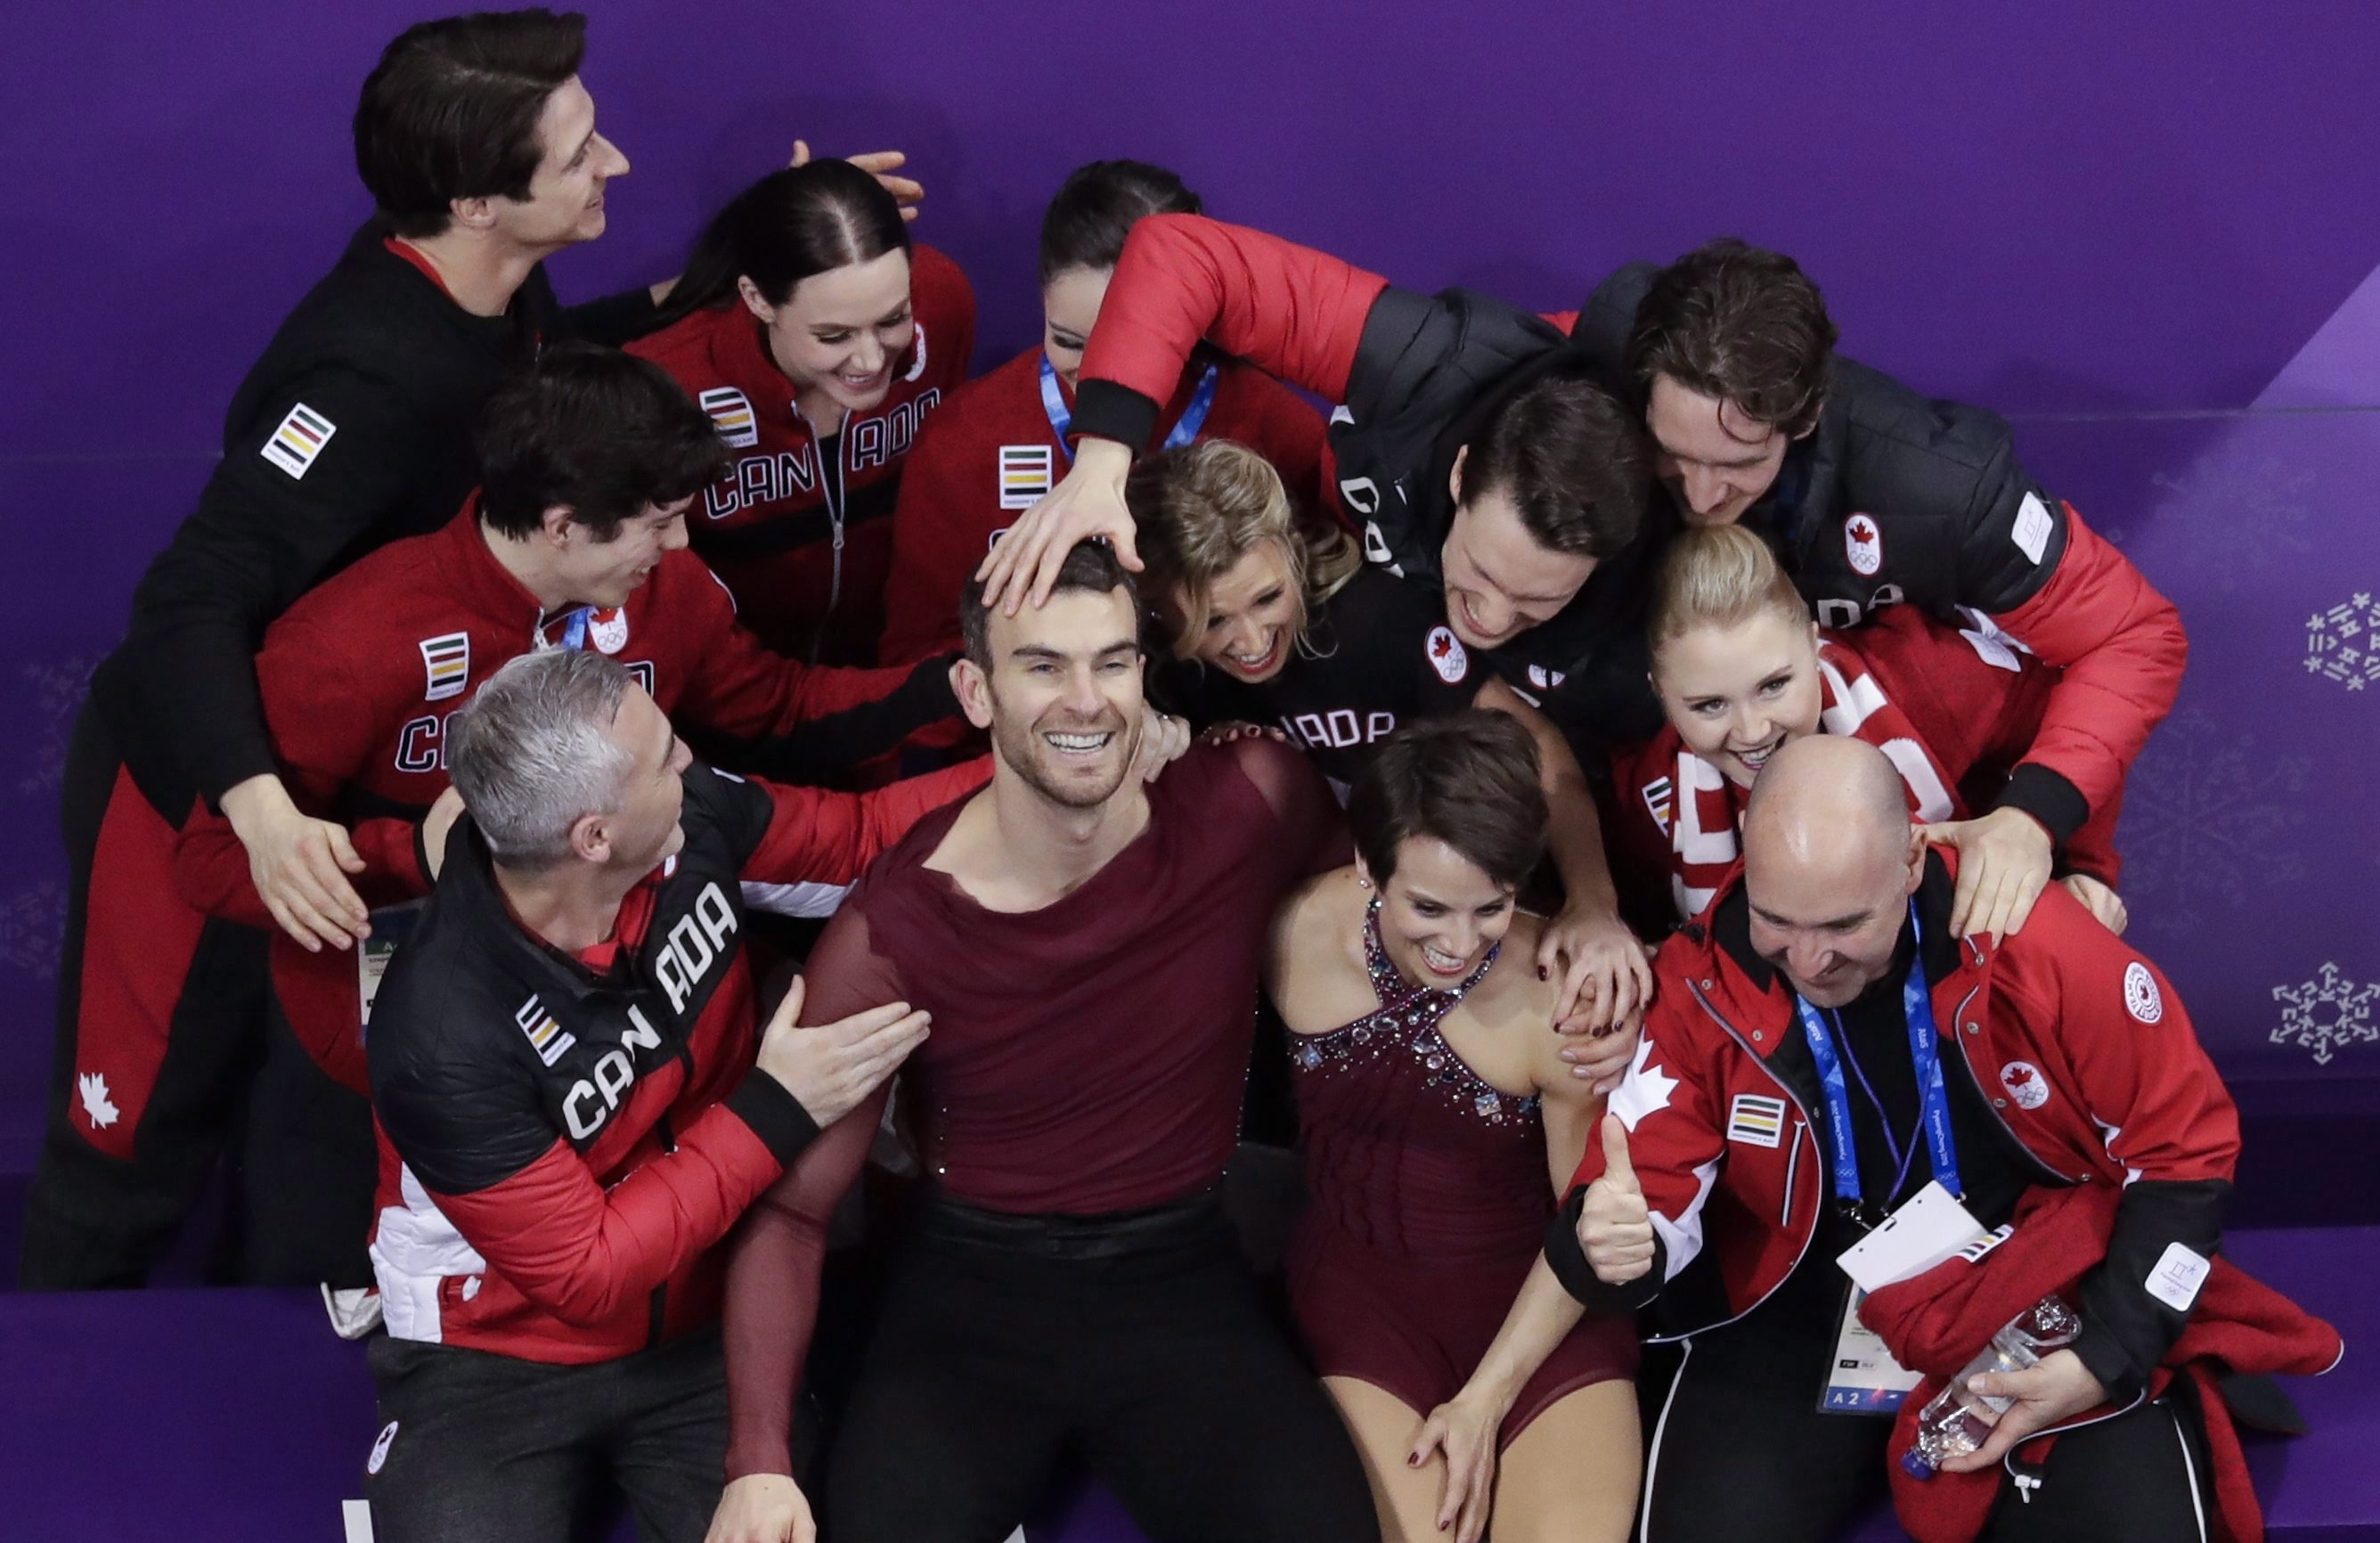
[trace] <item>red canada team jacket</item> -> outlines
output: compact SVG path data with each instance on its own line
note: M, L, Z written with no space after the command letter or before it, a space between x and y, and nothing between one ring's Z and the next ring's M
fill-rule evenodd
M541 618L540 605L497 561L481 534L474 499L443 530L386 546L303 598L269 630L256 670L268 723L291 796L308 811L348 824L368 869L352 881L370 905L394 905L427 893L416 823L448 784L443 735L447 718L504 662L556 639L565 618ZM739 737L771 735L806 724L829 735L917 676L939 676L939 665L874 671L807 666L772 653L738 625L726 590L690 551L671 552L622 608L591 620L585 644L622 660L674 719ZM273 930L274 991L297 1038L334 1077L360 1091L365 1085L354 951L309 953L275 928L251 883L247 856L226 820L202 809L179 837L177 887L196 909Z
M1041 350L1037 346L967 384L938 411L905 471L892 525L891 571L884 591L885 621L880 660L905 662L959 646L960 591L995 538L1064 475L1071 462L1044 406L1040 383ZM1264 372L1231 359L1218 359L1218 390L1198 438L1230 440L1258 452L1278 470L1292 498L1309 510L1328 509L1323 421L1313 407ZM1177 424L1209 360L1203 355L1191 359L1156 420L1150 443L1160 444ZM1058 383L1069 411L1075 396Z
M1909 786L1913 817L1923 820L1962 820L1994 806L1996 796L2034 745L2059 676L1979 614L1966 613L1959 628L1940 625L1912 606L1880 609L1862 628L1821 628L1821 662L1834 702L1821 732L1853 734L1887 750ZM1695 763L1706 791L1700 799L1681 773L1683 741L1673 727L1665 726L1654 739L1612 756L1619 832L1615 833L1614 868L1666 872L1681 921L1702 911L1715 874L1736 861L1735 825L1743 798L1708 762ZM2114 888L2121 872L2114 840L2120 811L2120 785L2115 796L2094 806L2085 823L2058 848L2058 871L2082 871ZM1876 728L1886 723L1914 732L1913 754L1902 751ZM1724 826L1703 817L1717 801L1728 810Z
M2084 1277L2077 1304L2085 1330L2073 1348L2107 1387L2138 1387L2180 1333L2188 1315L2141 1284L2179 1247L2202 1261L2215 1257L2240 1139L2236 1108L2163 974L2057 886L2046 891L2022 932L2000 941L1984 933L1950 940L1947 929L1956 853L1935 851L1916 899L1929 949L1955 954L1926 967L1946 1077L1969 1077L2037 1171L2035 1184L2105 1185L2121 1192L2104 1265ZM1642 1307L1706 1247L1713 1255L1728 1322L1747 1314L1783 1282L1811 1246L1831 1197L1826 1142L1813 1112L1824 1106L1815 1064L1797 1021L1790 986L1751 950L1741 873L1700 922L1672 936L1655 960L1658 988L1633 1062L1608 1107L1623 1124L1656 1236L1655 1267L1637 1281L1612 1287L1593 1275L1573 1232L1585 1190L1605 1170L1601 1143L1590 1143L1563 1213L1547 1232L1548 1259L1572 1293L1594 1307Z
M693 545L734 592L742 619L770 646L792 657L840 663L869 662L882 626L882 596L892 547L892 515L905 461L929 415L964 381L974 344L975 299L965 277L948 257L923 244L913 248L911 294L918 332L882 404L868 414L852 416L822 456L818 432L795 408L793 386L767 353L758 323L740 303L699 311L630 346L630 351L661 364L710 416L736 459L687 520Z

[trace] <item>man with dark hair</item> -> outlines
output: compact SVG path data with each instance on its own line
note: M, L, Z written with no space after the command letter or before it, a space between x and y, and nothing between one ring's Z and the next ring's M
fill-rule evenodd
M1338 404L1328 423L1340 500L1373 564L1443 593L1451 681L1475 652L1523 698L1585 733L1582 742L1630 743L1658 728L1659 711L1646 687L1639 600L1646 579L1638 532L1651 470L1643 433L1614 386L1569 345L1570 315L1538 316L1465 289L1424 297L1313 249L1198 215L1153 214L1134 225L1085 354L1070 432L1078 441L1069 474L993 548L980 573L1005 610L1045 593L1055 565L1078 540L1109 539L1128 566L1139 566L1123 488L1133 460L1186 360L1202 341ZM1546 931L1539 965L1568 957L1564 1015L1591 982L1594 1021L1605 1025L1630 1013L1650 982L1636 941L1621 920L1592 810L1583 810L1557 846L1568 891L1564 911Z
M1981 621L2061 671L2033 747L1989 813L1942 830L1966 855L1954 918L1963 931L2015 931L2055 871L2056 854L2090 816L2119 797L2127 771L2177 696L2188 644L2177 610L2120 554L2022 468L2005 419L1970 405L1925 398L1879 372L1833 353L1837 334L1817 287L1791 258L1725 238L1695 249L1664 269L1634 263L1603 282L1581 315L1577 336L1590 354L1625 374L1638 397L1676 513L1691 524L1749 522L1774 541L1826 626L1854 626L1883 605L1910 602L1957 626Z
M1925 1484L1894 1479L1900 1512L1917 1537L2171 1541L2205 1537L2205 1475L2231 1517L2228 1487L2246 1477L2236 1438L2206 1402L2243 1392L2237 1373L2322 1371L2338 1354L2338 1335L2221 1260L2222 1223L2240 1141L2235 1107L2163 974L2054 887L2021 935L1960 934L1950 920L1957 862L1912 824L1900 775L1881 750L1854 737L1816 735L1788 743L1761 772L1743 822L1744 862L1699 923L1670 938L1656 964L1662 979L1637 1050L1546 1240L1548 1263L1576 1298L1600 1311L1659 1307L1660 1328L1689 1345L1652 1430L1640 1535L1645 1543L1818 1542L1840 1537L1887 1488L1888 1458L1907 1452L1918 1408L2010 1320L2055 1291L2080 1317L2079 1331L2029 1367L1978 1375L1968 1391L1985 1435ZM1837 1263L1854 1245L1874 1255L1923 1232L1939 1245L1896 1264Z
M628 1492L643 1537L696 1543L716 1501L726 1428L717 1312L722 1258L713 1245L788 1160L885 1080L927 1034L927 1014L880 1002L816 1031L793 1028L804 994L796 985L757 1039L753 976L744 946L747 904L845 881L953 786L916 783L859 796L747 783L697 764L630 669L595 650L546 650L507 662L450 723L461 817L425 849L439 882L380 992L369 1052L382 1178L371 1250L390 1331L369 1347L383 1425L365 1468L376 1537L392 1543L486 1538L565 1543L607 1480Z
M468 425L504 369L565 334L624 342L650 321L653 296L644 289L565 310L544 274L542 258L603 231L602 187L628 163L596 129L593 101L578 79L584 18L533 9L422 23L394 41L362 92L355 122L358 167L381 209L284 322L236 393L225 419L225 454L197 504L136 589L128 638L98 670L70 745L61 808L71 884L47 1129L23 1233L20 1280L45 1288L138 1283L165 1250L212 1166L259 1022L261 943L172 903L172 834L197 805L221 809L238 832L274 922L314 943L349 949L369 931L367 909L347 878L361 861L341 828L301 811L276 772L251 662L263 628L301 593L371 549L448 521L477 478Z
M1345 843L1322 781L1291 748L1263 737L1197 747L1147 791L1126 773L1141 705L1140 616L1130 577L1107 548L1084 542L1062 557L1046 606L1002 615L969 587L969 657L953 668L962 705L995 746L992 787L924 822L863 878L810 956L803 1022L898 999L934 1014L933 1048L908 1066L931 1184L910 1235L896 1246L885 1306L832 1455L830 1532L844 1543L1002 1537L1037 1503L1065 1449L1079 1449L1150 1537L1327 1543L1378 1537L1366 1482L1342 1426L1264 1310L1216 1195L1234 1138L1252 1034L1258 958L1277 901L1306 875L1345 860ZM861 1165L884 1100L880 1093L833 1126L752 1215L731 1250L728 1321L732 1440L717 1537L808 1536L787 1447L790 1412L814 1318L823 1221Z
M619 658L661 707L746 765L797 781L878 753L917 727L955 714L944 659L887 671L810 667L770 652L738 624L723 587L686 548L686 515L727 456L712 424L658 366L614 350L564 343L499 386L480 419L484 487L442 531L387 545L300 599L269 631L255 668L278 767L307 812L352 826L358 891L382 908L402 905L427 889L416 825L446 786L453 713L478 683L515 655L554 648ZM249 1112L241 1195L252 1222L242 1273L257 1281L360 1290L373 1164L361 1066L373 984L410 913L382 911L371 947L351 955L273 935L266 1038ZM184 899L207 915L270 929L236 833L221 817L200 813L184 828L175 869ZM334 1294L334 1316L366 1305ZM810 907L822 916L835 896L822 891Z

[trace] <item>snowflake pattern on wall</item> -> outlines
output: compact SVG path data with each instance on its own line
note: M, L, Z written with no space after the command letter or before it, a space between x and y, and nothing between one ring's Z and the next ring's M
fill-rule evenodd
M2203 710L2189 707L2173 714L2152 738L2129 780L2120 837L2125 861L2123 890L2137 919L2155 915L2159 933L2177 938L2203 924L2201 906L2215 905L2218 913L2246 908L2258 893L2298 882L2306 873L2301 842L2290 834L2305 823L2303 795L2312 777L2313 758L2273 754L2269 738L2252 734L2232 735Z
M63 885L47 880L0 904L0 963L18 967L42 980L55 978L63 945L67 909Z
M2285 1006L2281 1022L2268 1036L2273 1044L2295 1043L2309 1049L2316 1064L2328 1065L2339 1048L2352 1042L2380 1041L2380 1026L2372 1021L2372 1002L2380 996L2380 984L2360 985L2341 976L2335 963L2325 962L2318 976L2295 987L2275 987L2271 996Z
M2181 530L2252 529L2258 539L2249 541L2182 541L2160 555L2168 562L2189 562L2195 577L2225 593L2236 592L2247 577L2273 571L2284 562L2314 552L2309 507L2317 479L2270 456L2217 455L2204 456L2185 473L2157 472L2150 481L2164 496L2156 501L2156 519L2168 529Z
M72 723L99 662L98 657L72 657L45 663L23 664L21 674L33 685L32 722L28 725L28 739L32 747L32 770L18 782L20 792L30 795L55 792L60 787Z
M2306 671L2341 684L2350 691L2361 691L2380 681L2380 604L2375 604L2374 594L2366 590L2308 618Z

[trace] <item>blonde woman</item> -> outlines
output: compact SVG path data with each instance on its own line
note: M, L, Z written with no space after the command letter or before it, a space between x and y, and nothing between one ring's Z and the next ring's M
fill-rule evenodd
M1764 540L1737 525L1686 529L1671 545L1655 587L1648 633L1653 677L1669 725L1653 742L1614 759L1625 851L1666 867L1681 920L1697 917L1737 857L1736 826L1752 783L1785 742L1816 733L1849 735L1878 746L1901 773L1912 815L1961 851L1957 908L1982 916L2001 892L2022 896L2023 911L2055 877L2114 931L2126 926L2113 835L2120 804L2099 806L2060 851L2036 824L2037 840L2007 844L1975 836L1968 813L1989 808L2032 745L2058 675L1978 614L1963 612L1964 630L1940 626L1910 605L1890 606L1856 631L1822 628Z
M1135 466L1126 489L1148 572L1141 584L1155 614L1151 697L1201 728L1235 722L1279 728L1307 751L1343 794L1388 735L1405 723L1478 707L1512 715L1536 743L1550 818L1548 846L1567 900L1535 946L1536 967L1560 985L1561 1018L1568 1028L1607 1029L1642 1008L1651 986L1642 949L1619 917L1589 785L1563 735L1460 641L1446 624L1439 593L1366 564L1344 529L1295 511L1272 467L1244 446L1216 440L1149 456Z

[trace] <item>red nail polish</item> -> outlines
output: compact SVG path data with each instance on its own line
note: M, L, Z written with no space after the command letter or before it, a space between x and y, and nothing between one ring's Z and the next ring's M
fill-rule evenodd
M1549 978L1548 970L1544 966L1539 966L1537 969L1537 977L1542 981L1546 980Z

